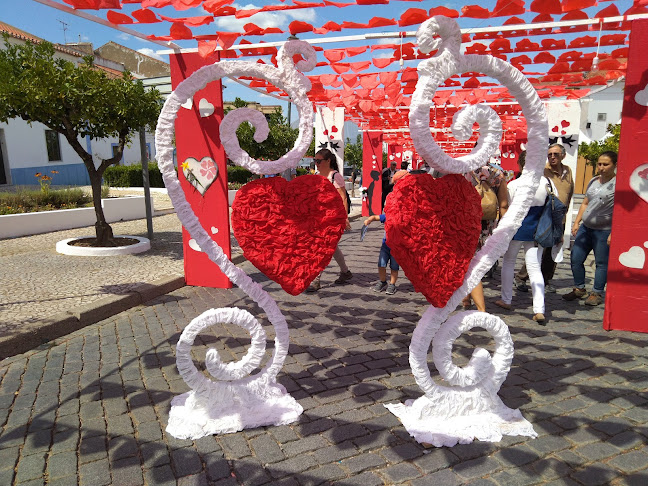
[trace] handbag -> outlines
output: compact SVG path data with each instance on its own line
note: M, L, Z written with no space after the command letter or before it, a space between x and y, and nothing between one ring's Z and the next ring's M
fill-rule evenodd
M484 181L479 181L473 172L473 178L477 184L475 187L481 198L482 216L482 221L493 221L497 219L498 211L498 201L497 196L494 191L488 183Z
M553 191L550 180L547 178L547 198L539 219L537 227L534 236L534 240L539 246L547 248L553 247L562 240L564 232L564 218L567 208L560 200Z

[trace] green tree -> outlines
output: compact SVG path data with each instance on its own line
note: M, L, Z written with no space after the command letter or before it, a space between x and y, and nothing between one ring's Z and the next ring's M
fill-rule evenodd
M349 138L346 139L346 143L344 149L344 157L346 162L351 166L358 169L362 169L363 159L363 152L362 139L359 133L356 138L356 142L352 143Z
M588 143L580 143L578 151L578 155L584 157L591 166L596 166L597 161L600 154L606 151L615 151L618 155L621 124L609 124L607 128L608 136L604 139L600 141L595 141Z
M135 81L127 71L119 78L109 78L105 72L94 67L92 56L87 56L81 65L59 58L55 58L55 50L50 42L11 45L5 35L5 49L0 51L0 123L19 117L30 123L39 122L62 135L82 160L88 172L92 188L94 206L97 220L95 224L97 246L110 246L113 235L110 225L106 223L101 203L101 184L104 171L121 160L124 147L130 140L133 133L146 126L154 129L161 107L161 98L156 90L146 91L141 81ZM93 139L118 138L118 144L112 157L107 159L100 159L96 165L91 153L87 152L83 140L87 136Z
M291 150L299 134L299 129L290 127L286 119L278 107L275 112L266 115L269 128L269 133L267 138L262 143L258 143L252 138L256 130L247 122L241 124L236 132L240 147L244 150L252 157L256 159L264 158L270 160L276 160ZM235 108L227 110L228 112L233 109L247 107L249 103L237 97L233 103Z

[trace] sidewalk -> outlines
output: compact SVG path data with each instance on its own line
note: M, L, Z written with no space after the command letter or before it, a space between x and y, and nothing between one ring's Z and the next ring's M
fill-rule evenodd
M58 337L176 289L184 285L184 275L181 224L174 212L169 198L163 191L152 191L155 210L164 214L153 219L154 238L149 251L140 254L101 258L80 257L58 254L55 249L56 242L68 238L94 235L94 227L74 229L18 238L0 240L0 273L3 284L0 290L0 359L17 352L24 352L50 339ZM147 237L146 219L111 224L114 233ZM241 249L232 236L232 260L238 264L244 260ZM353 200L351 218L357 218L361 211L360 197ZM137 190L123 189L110 189L121 194L137 194Z
M509 407L519 407L539 435L538 439L507 437L499 443L476 442L451 448L426 449L415 442L383 404L421 396L408 364L408 349L412 332L427 304L406 279L399 280L398 291L393 297L371 291L383 228L371 227L363 244L359 240L360 220L340 243L354 277L348 285L335 286L336 268L332 263L322 277L323 288L317 293L290 297L246 262L239 265L276 299L288 322L291 346L278 380L306 410L297 423L278 427L264 427L192 441L174 439L165 433L171 398L188 390L175 368L175 345L183 328L195 317L210 307L236 306L247 309L265 325L271 354L273 331L256 305L241 291L184 287L0 363L0 484L55 485L273 484L406 485L648 484L648 456L644 447L648 439L648 335L602 331L602 310L564 301L558 293L547 295L548 326L542 327L531 321L531 294L516 294L513 299L518 310L503 314L491 303L498 295L499 277L484 281L489 313L500 315L509 326L516 348L512 368L499 394ZM249 335L236 326L215 326L198 341L217 348L224 360L238 359L248 351ZM476 344L492 350L492 339L480 331L461 336L454 346L455 363L465 365ZM555 282L562 294L568 290L568 266L561 263ZM196 346L195 362L203 364L205 346ZM432 376L438 376L429 356Z

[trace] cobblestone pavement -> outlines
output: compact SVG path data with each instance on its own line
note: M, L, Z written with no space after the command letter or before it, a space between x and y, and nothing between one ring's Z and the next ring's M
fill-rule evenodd
M427 449L416 443L383 404L421 396L407 362L411 334L426 304L405 279L400 279L397 293L392 296L371 292L382 229L372 226L364 243L359 242L360 220L341 243L355 277L348 285L334 286L335 264L322 275L323 288L317 293L290 297L246 262L241 266L278 301L290 328L290 350L278 379L306 410L297 423L276 427L264 427L196 440L177 440L165 433L171 397L189 390L175 369L175 345L183 328L195 317L210 307L237 306L251 310L268 331L268 354L272 352L273 331L260 311L240 289L225 290L185 287L0 364L0 484L55 485L273 484L406 485L648 484L648 455L644 447L648 436L648 335L602 331L602 307L587 308L581 302L565 303L560 297L569 287L567 264L561 264L555 281L560 293L547 295L548 325L544 328L531 321L531 293L514 295L517 310L501 315L492 303L497 298L499 275L485 283L489 312L500 314L509 325L516 349L513 365L500 393L507 406L519 407L538 433L539 438L507 437L500 443L477 442L451 448ZM206 345L216 347L224 360L238 359L246 352L250 337L237 326L216 326L199 338L194 361L202 364ZM455 363L465 365L476 344L492 350L492 340L480 331L461 336L454 346Z

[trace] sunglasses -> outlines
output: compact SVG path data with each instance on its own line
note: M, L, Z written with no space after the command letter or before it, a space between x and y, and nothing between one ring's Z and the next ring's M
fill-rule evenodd
M319 163L327 160L328 159L319 158L315 158L313 159L315 163Z
M552 158L554 157L558 158L562 156L562 154L560 153L549 153L548 156L548 158Z

